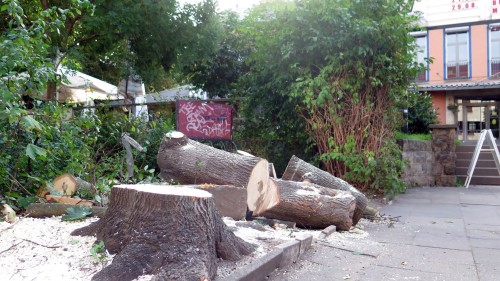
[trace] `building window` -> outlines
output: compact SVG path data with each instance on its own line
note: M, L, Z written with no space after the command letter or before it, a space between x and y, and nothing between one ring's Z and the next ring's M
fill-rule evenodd
M446 30L446 75L447 79L469 78L469 38L468 27L464 32L463 29L458 30L454 29Z
M417 62L426 66L427 66L427 60L426 62L427 54L427 37L425 36L418 36L420 37L415 37L415 40L417 48ZM427 70L425 69L418 73L417 80L419 82L423 82L427 81Z
M494 25L490 25L490 32L489 36L490 40L489 51L489 63L490 77L499 78L500 78L500 25L496 24L498 25L492 26Z

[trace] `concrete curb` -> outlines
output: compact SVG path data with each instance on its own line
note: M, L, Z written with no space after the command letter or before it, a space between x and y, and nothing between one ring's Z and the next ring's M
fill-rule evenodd
M225 278L221 281L262 281L277 268L283 268L297 261L301 255L311 248L311 245L313 240L313 236L309 234L298 237L295 239L279 245L271 252L256 260L249 265L237 271Z

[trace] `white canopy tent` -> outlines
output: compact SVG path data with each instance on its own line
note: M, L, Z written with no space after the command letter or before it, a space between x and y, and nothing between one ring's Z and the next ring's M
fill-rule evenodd
M64 75L65 78L60 86L57 87L57 100L62 101L78 103L87 103L94 100L115 100L124 99L124 96L119 95L117 86L111 84L88 75L81 72L72 70L65 67L59 67L58 74Z

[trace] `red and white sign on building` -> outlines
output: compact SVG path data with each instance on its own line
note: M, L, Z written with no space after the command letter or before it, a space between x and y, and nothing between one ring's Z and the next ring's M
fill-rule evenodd
M481 21L486 21L500 19L500 0L415 0L413 7L413 11L422 13L420 25L424 27L441 26L457 24L471 23Z
M465 10L474 9L478 8L479 5L478 4L479 0L451 0L451 10L454 11L458 11Z
M198 139L211 139L232 140L232 106L223 104L209 103L197 101L178 100L176 105L177 117L177 129L188 137Z

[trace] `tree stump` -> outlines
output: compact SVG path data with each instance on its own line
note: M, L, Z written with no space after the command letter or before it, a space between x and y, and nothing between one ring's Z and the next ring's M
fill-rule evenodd
M226 152L189 139L182 132L171 132L166 135L161 144L157 158L157 163L161 170L160 175L164 180L173 180L177 181L181 184L202 184L233 185L239 187L243 187L247 189L247 204L250 211L256 211L258 206L267 206L271 207L271 200L268 196L269 180L269 165L267 160L261 158L233 153Z
M307 180L318 185L329 188L346 191L350 192L356 199L356 208L353 217L353 225L356 225L363 216L364 211L368 203L368 200L364 194L359 191L354 187L345 181L332 175L331 174L316 167L302 160L294 155L289 162L282 177L283 180L301 181Z
M71 235L96 235L97 240L103 240L107 250L115 256L112 263L92 277L92 280L121 281L133 280L141 275L151 274L155 276L152 280L212 280L216 277L217 268L216 259L237 260L252 251L252 245L235 236L232 232L227 229L216 208L212 196L206 191L196 189L172 186L148 185L120 185L112 188L110 205L103 218L89 226L75 230Z
M279 192L277 198L278 204L259 215L272 219L276 219L296 222L297 226L311 228L324 228L334 224L340 230L349 230L352 225L352 220L355 207L355 198L348 192L326 188L312 183L289 181L271 179L271 185L276 185Z

